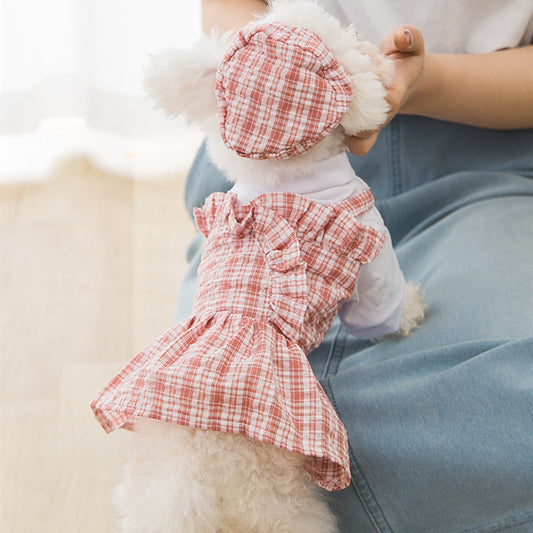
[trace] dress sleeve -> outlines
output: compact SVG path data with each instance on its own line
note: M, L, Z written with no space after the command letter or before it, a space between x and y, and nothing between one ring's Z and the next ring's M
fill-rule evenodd
M378 337L392 333L399 330L405 281L392 246L390 235L377 209L373 209L359 217L359 221L373 227L386 235L386 240L380 252L372 262L362 265L355 290L351 297L343 304L339 312L341 320L352 335L365 339Z

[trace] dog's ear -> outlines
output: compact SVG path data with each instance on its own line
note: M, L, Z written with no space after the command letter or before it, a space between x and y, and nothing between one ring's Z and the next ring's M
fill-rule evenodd
M341 123L347 135L355 135L365 130L372 131L384 125L388 117L389 105L386 99L388 89L392 82L394 74L394 66L392 60L386 58L380 54L378 48L372 44L361 40L356 49L351 50L345 59L346 69L352 81L353 98L349 108Z
M214 89L216 71L225 49L226 36L219 37L214 34L208 36L204 35L188 50L167 49L151 55L145 68L144 85L148 94L154 102L170 116L183 116L188 123L200 123L216 115L218 110Z

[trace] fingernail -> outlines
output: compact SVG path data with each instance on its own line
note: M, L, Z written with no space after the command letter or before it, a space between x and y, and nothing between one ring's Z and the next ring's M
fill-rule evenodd
M413 35L409 29L404 29L403 32L407 40L408 45L409 49L413 44L414 40L414 36Z

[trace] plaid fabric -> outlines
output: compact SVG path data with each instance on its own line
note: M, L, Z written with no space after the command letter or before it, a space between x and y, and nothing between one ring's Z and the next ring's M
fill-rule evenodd
M338 490L347 486L350 478L346 430L308 364L306 354L320 343L329 328L341 301L349 297L354 290L360 265L372 260L381 250L385 236L357 222L356 217L373 206L373 197L368 189L363 193L338 204L324 207L291 193L264 194L248 205L240 205L233 194L216 193L209 197L204 207L195 213L198 227L208 237L198 274L198 287L192 318L171 328L135 357L103 389L92 404L96 417L107 431L134 425L135 417L147 417L198 428L243 434L307 456L307 468L317 484L329 490Z
M227 147L244 157L255 159L281 159L304 153L314 146L339 124L352 98L352 88L350 79L343 68L316 34L308 30L279 23L247 26L239 32L231 44L217 71L215 89L220 111L220 132Z

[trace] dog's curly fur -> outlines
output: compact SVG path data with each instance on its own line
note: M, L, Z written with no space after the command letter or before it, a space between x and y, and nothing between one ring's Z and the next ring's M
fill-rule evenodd
M192 429L151 420L138 420L132 436L132 447L124 472L124 480L117 490L115 500L120 515L121 531L125 533L263 533L332 533L337 530L335 518L329 509L321 489L314 483L304 467L305 457L240 435ZM393 63L380 56L375 46L361 41L354 28L342 28L339 22L313 3L278 0L273 2L267 15L258 22L284 22L306 27L319 35L353 80L354 97L353 102L338 128L307 153L287 160L254 161L239 157L224 146L218 133L216 99L212 88L216 69L228 42L228 36L205 36L190 51L165 51L153 56L146 77L146 88L158 104L171 115L185 115L188 121L198 123L207 134L209 151L212 159L233 182L243 182L257 176L269 183L304 174L318 161L345 151L344 142L345 135L378 128L385 122L387 115L386 89L393 80ZM404 301L405 307L399 336L407 336L423 321L424 305L417 287L407 284Z
M115 492L115 502L120 511L122 531L130 533L164 532L197 533L229 532L234 533L313 532L330 533L335 531L335 520L320 492L303 466L304 457L242 435L195 429L144 419L136 424L133 444L124 472L124 481Z

